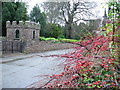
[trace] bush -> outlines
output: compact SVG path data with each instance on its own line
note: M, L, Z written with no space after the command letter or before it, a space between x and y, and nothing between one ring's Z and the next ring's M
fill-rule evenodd
M57 75L55 74L50 76L50 81L43 86L39 87L42 88L103 88L108 88L111 90L115 89L116 90L120 89L120 85L119 62L117 59L114 58L110 52L111 48L107 47L109 46L109 41L111 41L111 39L107 37L101 36L98 35L97 37L93 38L85 38L85 40L81 40L80 42L75 42L74 44L80 45L77 47L75 47L75 51L72 52L74 53L62 54L64 55L59 55L56 57L62 57L66 58L66 60L64 70L61 74ZM71 39L64 39L62 40L68 41ZM110 33L107 34L110 35Z
M76 42L80 40L69 39L66 39L60 38L59 40L62 42Z
M56 40L58 41L58 39L52 38L51 37L49 38L44 39L47 41Z
M45 37L51 37L58 38L58 37L61 33L61 29L58 25L49 23L46 25Z
M39 40L42 41L46 41L46 38L44 37L39 37Z
M69 39L61 38L57 39L52 37L47 38L43 37L38 38L41 40L39 41L55 41L53 43L68 42L76 42L80 40Z
M59 34L58 39L63 38L65 38L64 35L60 35Z

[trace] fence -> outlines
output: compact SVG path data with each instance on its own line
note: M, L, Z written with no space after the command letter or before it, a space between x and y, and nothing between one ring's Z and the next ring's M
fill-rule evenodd
M10 53L23 52L23 51L25 44L24 42L20 41L2 41L2 53L5 54Z

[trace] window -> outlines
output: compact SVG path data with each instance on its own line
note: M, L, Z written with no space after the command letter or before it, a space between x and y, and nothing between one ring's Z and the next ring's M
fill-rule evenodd
M18 26L19 22L19 21L16 22Z
M15 38L18 39L20 38L20 35L19 30L16 30L15 34Z
M33 31L33 39L35 39L35 31Z

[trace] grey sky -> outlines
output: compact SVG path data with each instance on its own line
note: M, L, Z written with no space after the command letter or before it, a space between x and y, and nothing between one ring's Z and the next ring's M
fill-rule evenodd
M108 0L89 0L89 1L94 1L94 2L97 2L97 7L93 10L93 13L100 18L104 15L104 10L105 10L105 8L107 8L107 5L105 5L105 4ZM37 4L39 4L48 0L23 0L28 3L28 13L30 13L31 10L32 10L32 8ZM51 1L56 1L56 0L51 0ZM50 0L49 0L50 1ZM58 1L58 0L57 0ZM60 0L59 1L60 1ZM65 0L64 0L65 1Z

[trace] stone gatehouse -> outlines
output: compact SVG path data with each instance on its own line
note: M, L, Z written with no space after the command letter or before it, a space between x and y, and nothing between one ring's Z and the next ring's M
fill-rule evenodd
M34 48L35 44L40 43L39 40L40 28L40 24L28 21L22 22L24 21L18 21L20 22L14 21L13 22L7 21L6 23L6 27L7 33L6 40L2 40L2 53L4 54L9 53L24 52L36 52L36 48L37 48L39 47L35 47Z
M65 43L52 43L48 41L39 41L40 31L40 24L34 23L36 22L24 21L26 22L20 21L19 22L13 21L14 22L7 21L6 24L7 34L6 41L2 41L2 45L3 49L2 52L14 52L18 51L18 52L20 51L26 53L31 53L44 51L55 50L61 49L65 49L70 48L75 46L73 44Z
M40 25L41 24L33 23L35 22L25 21L27 22L20 21L18 22L14 21L12 22L8 21L6 22L7 36L7 40L15 40L26 41L35 40L39 40Z

